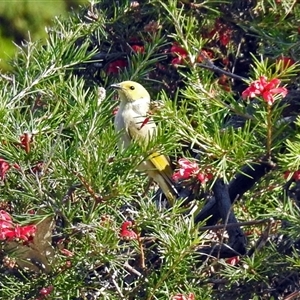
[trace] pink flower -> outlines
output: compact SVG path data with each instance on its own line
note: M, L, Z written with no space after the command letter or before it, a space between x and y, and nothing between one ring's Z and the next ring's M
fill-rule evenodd
M19 239L26 242L28 241L32 241L33 238L36 232L36 225L26 225L22 226L16 225L15 229L15 237L13 238Z
M230 258L225 259L225 262L228 264L233 266L237 264L240 260L239 256L235 256Z
M132 221L126 221L121 225L120 236L121 238L126 239L137 239L137 233L133 231L133 230L128 227L130 227L134 224L133 223Z
M187 296L182 294L177 294L170 299L172 300L195 300L195 297L193 293L189 293Z
M119 59L114 61L110 63L109 64L107 70L107 74L118 74L120 71L122 69L126 67L127 67L127 61L123 59Z
M2 182L5 178L5 176L7 172L11 167L9 163L3 159L1 157L0 159L0 179Z
M249 98L247 97L252 98L257 96L261 96L265 102L266 102L270 105L271 105L275 102L274 96L279 95L283 96L284 98L287 94L287 89L283 87L278 87L281 81L279 79L275 78L269 81L268 82L266 76L261 76L259 79L251 83L249 87L245 90L243 91L242 96L244 99Z
M13 227L13 222L11 217L6 211L2 210L0 210L0 229L5 228L9 228Z
M192 162L184 158L178 159L178 163L180 167L178 171L174 173L172 177L174 181L178 181L185 180L192 178L197 178L198 182L204 183L212 179L213 178L211 173L201 171L198 164L194 162Z
M0 240L14 240L15 238L15 229L13 228L0 228Z
M171 53L177 56L177 57L173 59L171 63L174 65L178 65L183 64L184 60L188 57L188 53L187 50L180 46L176 43L173 43L173 44L170 50Z
M19 226L18 224L14 224L10 215L6 212L2 210L0 212L0 240L11 240L18 239L27 242L32 240L36 232L36 226L34 225L29 225Z

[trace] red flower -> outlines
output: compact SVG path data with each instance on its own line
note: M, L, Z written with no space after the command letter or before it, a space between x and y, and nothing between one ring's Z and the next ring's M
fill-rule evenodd
M14 224L10 215L6 212L2 210L0 212L0 240L10 240L17 239L22 240L26 242L32 240L36 232L36 226L34 225L30 225L20 226L16 224Z
M279 79L275 78L269 81L268 82L266 76L261 76L259 79L251 83L249 87L244 91L243 90L242 96L244 99L249 97L252 98L257 96L261 96L265 102L266 102L270 105L272 105L273 104L275 100L274 96L279 95L283 96L284 98L287 94L287 89L283 87L278 87L281 81Z
M216 19L214 27L212 31L210 33L209 31L208 37L212 38L214 37L218 39L221 45L226 46L229 42L232 35L232 31L228 26L227 24L221 23L223 22L219 19Z
M53 291L54 287L53 286L50 286L42 288L39 292L40 295L44 297L47 296Z
M293 65L294 63L295 65L295 61L292 58L283 56L282 56L278 58L277 57L276 62L277 64L281 63L282 68L285 69Z
M201 171L197 163L193 162L190 161L184 158L180 158L182 159L179 159L178 163L180 167L178 171L174 173L172 177L174 181L186 180L191 178L192 177L196 177L199 182L204 183L210 180L211 180L213 175L210 173L205 172L201 172Z
M113 61L109 64L107 70L107 74L118 74L120 71L122 69L126 67L127 67L127 61L122 59L121 59Z
M133 222L131 221L126 221L121 225L120 236L121 238L128 239L137 239L137 233L135 232L131 229L129 229L133 224Z
M145 53L145 49L144 46L136 45L131 45L131 49L132 48L134 52L139 53Z
M13 239L15 234L14 231L14 225L11 217L6 211L2 210L0 212L0 240Z
M290 175L292 179L296 181L299 181L300 179L300 170L294 172L286 171L284 174L284 178L286 179L290 178ZM292 176L291 175L291 173L293 173Z
M219 40L221 45L226 46L227 46L227 45L230 41L231 36L232 32L231 30L227 29L226 30L219 33Z
M200 63L204 62L202 61L213 59L214 55L213 51L212 50L208 50L207 48L207 50L203 49L202 51L201 49L197 58L197 62Z
M0 210L0 229L3 228L11 228L13 226L13 222L11 217L6 211L2 210Z
M11 167L9 163L4 160L5 159L0 158L0 179L2 182L5 178L5 176L7 172Z
M182 64L187 57L188 57L188 53L187 50L177 44L177 43L173 43L173 44L170 50L171 53L177 56L177 57L173 59L171 63L174 65L178 65Z
M11 240L15 239L15 229L13 228L0 228L0 240Z
M16 225L15 230L14 228L15 234L14 238L16 238L26 242L29 241L31 241L36 232L36 225L28 225L22 226Z
M222 87L222 89L229 92L230 91L231 91L229 79L226 75L222 74L219 78L218 80L218 84Z
M225 262L228 264L233 266L237 264L240 260L239 256L235 256L230 258L225 259Z
M195 297L193 293L189 293L189 295L188 296L181 294L177 294L170 299L172 300L195 300Z
M69 250L64 248L65 249L61 249L60 252L65 255L65 256L70 257L74 256L74 253L70 251Z

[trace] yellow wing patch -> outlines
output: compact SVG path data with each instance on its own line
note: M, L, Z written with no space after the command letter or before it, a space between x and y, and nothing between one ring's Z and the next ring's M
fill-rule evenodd
M169 159L164 155L157 152L154 152L150 154L148 158L159 172L160 172L164 175L167 176L168 179L171 179L173 172L172 168L171 168Z

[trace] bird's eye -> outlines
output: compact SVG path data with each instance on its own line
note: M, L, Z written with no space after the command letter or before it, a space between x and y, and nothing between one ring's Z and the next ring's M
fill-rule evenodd
M134 86L130 86L130 89L133 90L136 88Z

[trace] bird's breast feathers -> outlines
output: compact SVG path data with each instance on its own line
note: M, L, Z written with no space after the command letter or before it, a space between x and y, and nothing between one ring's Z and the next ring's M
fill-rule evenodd
M148 114L149 108L149 104L139 100L132 103L121 103L119 110L115 117L115 126L117 133L125 129L123 133L123 142L125 147L128 147L132 139L138 141L147 141L155 134L156 126L152 118Z

